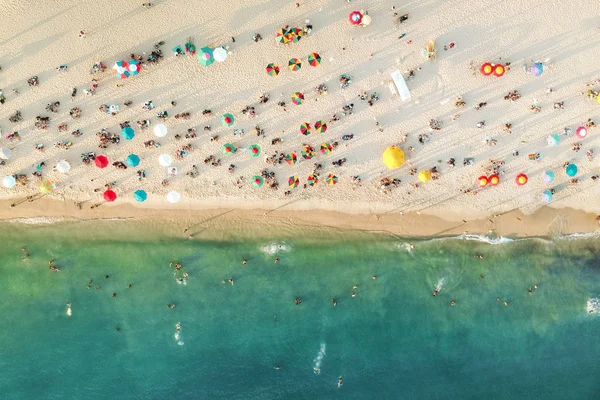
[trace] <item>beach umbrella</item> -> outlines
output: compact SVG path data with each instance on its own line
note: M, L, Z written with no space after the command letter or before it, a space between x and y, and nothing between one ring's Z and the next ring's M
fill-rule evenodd
M321 120L317 121L316 121L314 125L315 131L318 133L323 133L327 131L327 126L325 122Z
M162 166L167 167L171 165L173 160L172 161L172 157L168 154L164 153L159 156L159 164Z
M227 56L227 52L225 48L223 47L216 47L218 48L214 49L213 54L214 60L218 62L223 62L226 60Z
M214 50L209 47L204 47L200 49L200 50L197 54L198 61L202 64L202 65L207 66L211 65L215 60L213 56L213 51Z
M0 147L0 159L8 160L9 159L12 157L12 150L6 147Z
M538 62L535 63L529 67L529 73L535 76L541 76L543 72L543 67L542 63Z
M306 148L305 146L305 149L301 151L301 155L302 155L304 159L308 160L313 158L314 156L314 150L311 149L313 148Z
M426 183L430 181L431 179L431 172L428 170L423 170L418 173L418 178L421 182Z
M321 146L320 150L323 155L327 155L331 153L332 149L331 145L329 143L325 142L321 144Z
M231 126L234 124L235 120L233 115L229 113L225 113L227 114L223 114L221 119L222 125L227 126Z
M326 181L327 183L332 186L338 183L339 178L335 175L331 173L327 175Z
M296 176L291 176L290 178L289 176L288 183L290 188L294 188L298 187L299 183L299 178Z
M481 65L480 70L480 71L483 75L487 76L491 75L493 71L493 67L491 63L487 62Z
M496 77L500 77L504 75L506 69L505 69L504 65L500 64L496 64L493 68L493 73Z
M100 155L96 156L94 161L96 166L99 168L105 168L108 166L109 162L108 158L104 155Z
M40 191L45 194L49 194L53 192L55 190L55 186L54 183L48 180L44 180L41 184L40 187Z
M500 183L500 179L498 175L496 174L492 174L492 175L488 177L488 182L490 186L495 186L499 184Z
M488 183L488 179L487 177L482 175L477 179L479 188L480 187L485 187Z
M260 188L263 185L264 181L262 177L257 175L256 175L251 178L251 185L256 188Z
M577 128L576 133L577 137L584 139L587 135L587 129L585 126L581 126Z
M131 75L137 75L141 70L141 65L138 61L134 60L130 60L128 64L128 71L130 74Z
M364 27L369 26L372 21L371 17L368 15L363 15L360 25L362 25Z
M297 71L301 69L301 61L297 58L293 58L289 60L288 65L288 66L291 71Z
M296 92L291 96L293 104L299 105L303 103L304 99L304 95L300 92Z
M124 138L124 139L129 140L133 139L133 138L135 135L133 128L129 127L131 126L127 126L123 128L122 129L121 133Z
M549 146L557 146L560 142L560 136L557 134L552 134L547 137L547 142Z
M395 169L400 167L404 163L405 157L404 152L397 146L390 146L383 152L382 157L383 163L390 169Z
M350 23L354 25L357 25L361 23L363 16L361 12L357 11L354 11L350 13L349 18Z
M71 165L65 160L60 160L57 162L56 169L57 171L61 173L66 173L70 171L71 167Z
M271 76L276 76L279 74L280 70L279 66L277 64L271 63L269 64L268 64L266 68L266 72Z
M135 154L131 154L129 155L128 155L126 160L126 164L131 167L136 167L140 162L140 157Z
M312 174L308 176L307 183L311 186L315 186L319 181L318 176L319 178L318 174Z
M542 177L544 182L546 183L550 183L553 182L555 178L555 174L551 171L545 171Z
M528 176L522 173L519 173L516 177L516 181L517 185L522 186L526 184L528 180Z
M176 203L180 201L181 199L181 194L175 191L171 191L167 194L166 198L169 203Z
M553 194L552 193L550 190L545 190L542 194L542 199L543 201L548 203L552 201Z
M138 202L144 202L147 198L147 193L143 190L136 190L134 193L134 199Z
M297 161L297 157L295 153L292 152L292 153L287 154L285 157L286 163L290 165L294 165Z
M8 175L3 178L3 186L10 189L11 188L13 188L16 184L16 179L12 176Z
M321 58L319 54L315 52L309 54L308 59L309 64L314 67L317 67L321 62Z
M114 191L109 189L110 190L106 190L103 194L103 197L106 202L113 202L116 200L117 196L117 195Z
M253 144L249 146L248 151L248 152L251 157L258 157L261 153L261 148L257 144Z
M572 177L576 175L578 171L578 167L574 164L569 164L566 168L566 174L570 177Z
M155 136L159 137L163 137L167 135L168 130L166 126L163 124L159 124L154 127L154 132Z
M297 27L295 28L290 29L289 38L290 40L294 42L297 42L302 38L303 34L303 30Z
M225 154L231 154L235 153L236 149L235 146L230 143L227 143L222 146L222 153Z
M288 31L284 29L281 29L276 32L276 40L278 43L282 43L284 44L289 42L288 36Z
M304 135L309 135L311 132L311 126L309 123L305 122L300 125L300 132Z
M129 68L129 64L125 61L118 61L113 65L113 70L115 70L115 76L120 79L125 79L130 76Z

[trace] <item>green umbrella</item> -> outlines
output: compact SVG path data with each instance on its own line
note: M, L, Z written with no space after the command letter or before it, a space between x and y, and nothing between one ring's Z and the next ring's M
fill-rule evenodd
M251 185L256 188L260 188L263 185L264 181L262 177L257 175L251 178Z
M227 113L223 115L221 121L224 126L229 126L233 125L235 120L233 115L229 113Z
M248 149L248 152L251 157L257 157L259 156L261 152L261 148L256 144L252 144L254 145L250 145Z
M235 153L236 150L235 146L229 143L227 143L222 146L222 150L223 154L231 154Z
M207 66L211 65L215 61L213 55L213 49L212 49L208 47L204 47L200 49L200 50L197 54L198 60L202 65Z

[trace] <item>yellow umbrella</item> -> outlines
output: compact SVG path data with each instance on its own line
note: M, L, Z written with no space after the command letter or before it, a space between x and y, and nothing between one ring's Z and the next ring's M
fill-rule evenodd
M418 178L421 182L426 183L431 180L431 172L428 170L423 170L418 173Z
M384 152L382 156L383 162L389 169L393 169L398 168L403 164L405 159L404 152L397 146L389 146Z

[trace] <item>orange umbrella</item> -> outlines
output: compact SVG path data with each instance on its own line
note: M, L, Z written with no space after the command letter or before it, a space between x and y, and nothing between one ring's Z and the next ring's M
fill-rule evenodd
M500 64L496 64L493 69L493 73L496 77L500 77L504 75L506 69L505 69L504 65Z
M488 76L493 72L493 68L491 63L487 62L483 64L482 64L480 68L480 71L483 75Z
M521 173L516 176L516 181L517 185L522 186L526 184L528 180L528 179L527 175Z
M488 183L488 178L485 176L480 176L478 179L478 183L479 187L485 187Z
M494 174L488 177L488 181L490 185L491 186L495 186L500 183L500 179L498 175L496 174Z

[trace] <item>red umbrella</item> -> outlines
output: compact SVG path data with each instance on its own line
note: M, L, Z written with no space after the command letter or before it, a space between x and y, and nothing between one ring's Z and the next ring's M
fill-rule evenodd
M482 64L480 68L480 72L484 75L487 76L491 75L493 71L493 67L491 63L487 62L483 64Z
M500 64L498 64L494 66L493 73L496 77L500 77L504 75L506 69L505 69L504 65Z
M363 15L358 11L353 11L349 16L349 20L351 24L357 25L361 23Z
M95 159L95 165L99 168L104 168L108 166L109 162L108 158L104 155L97 155Z
M117 196L117 194L112 190L106 190L103 195L105 201L109 202L113 202L116 200Z
M528 180L528 179L527 175L521 173L516 176L516 181L517 185L522 186L526 184Z

